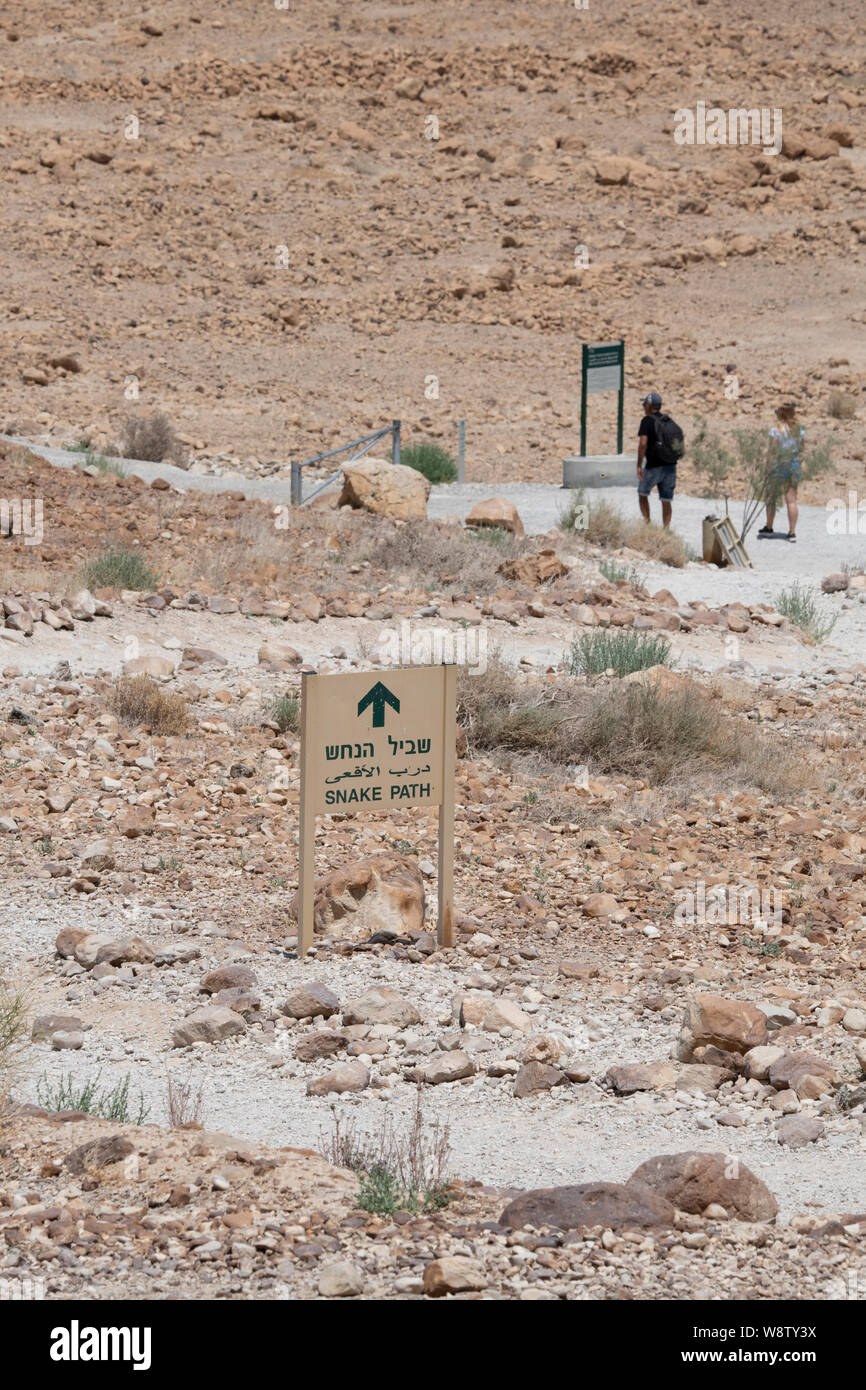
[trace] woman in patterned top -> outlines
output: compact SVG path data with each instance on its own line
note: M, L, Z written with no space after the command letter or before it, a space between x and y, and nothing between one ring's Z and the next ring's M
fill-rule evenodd
M803 427L796 421L796 408L794 404L782 404L775 410L778 426L770 430L770 443L775 459L771 477L772 490L769 495L766 508L766 524L757 533L760 538L773 535L773 524L779 495L784 495L787 510L789 529L787 536L788 542L795 542L798 516L797 490L801 477L800 455L805 434Z

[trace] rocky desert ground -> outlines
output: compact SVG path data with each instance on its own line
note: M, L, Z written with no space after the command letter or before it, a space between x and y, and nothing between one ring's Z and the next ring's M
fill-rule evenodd
M269 6L243 1L223 10L156 4L132 16L94 5L4 11L0 214L7 274L2 315L0 476L13 534L0 538L0 867L0 1299L67 1300L846 1302L866 1298L866 543L827 528L824 503L863 488L863 36L854 4L794 5L771 15L752 5L469 5ZM755 569L719 568L700 559L701 480L685 453L671 534L638 528L632 489L586 495L589 523L570 525L560 459L577 448L580 341L626 340L626 433L636 433L641 389L658 386L687 430L704 417L726 438L795 397L809 431L834 435L834 468L803 486L799 546L750 543ZM300 676L457 661L455 942L437 940L437 817L422 807L321 816L316 833L315 947L298 952ZM467 420L467 488L434 485L378 448L308 507L288 506L289 464L397 419L405 440L456 448L456 420ZM674 110L700 101L784 111L780 153L675 144ZM122 452L158 411L175 431L159 457Z

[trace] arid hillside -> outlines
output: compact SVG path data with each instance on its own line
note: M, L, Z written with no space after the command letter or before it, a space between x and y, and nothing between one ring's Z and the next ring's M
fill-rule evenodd
M725 427L767 419L780 395L799 398L807 424L839 437L840 475L819 485L829 496L845 484L862 487L863 261L866 227L862 13L856 4L792 4L771 16L752 5L668 4L652 13L622 0L583 9L543 0L528 4L272 5L246 0L218 8L159 3L134 13L84 0L73 15L52 0L40 7L3 6L0 165L5 291L0 326L1 423L31 437L112 443L129 413L165 410L197 459L255 466L303 457L400 416L410 437L434 437L455 448L457 419L466 417L468 477L558 481L562 456L578 447L580 342L626 338L627 436L635 434L639 391L658 386L688 432L700 414ZM675 112L705 103L723 108L780 112L781 150L676 143ZM596 451L614 445L614 399L593 397L589 444Z

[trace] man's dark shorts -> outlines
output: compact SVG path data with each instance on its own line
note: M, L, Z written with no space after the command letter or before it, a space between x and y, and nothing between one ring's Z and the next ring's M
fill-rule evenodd
M664 501L672 501L676 484L676 465L661 465L654 467L645 467L643 478L638 483L638 495L648 497L656 486L658 488L659 498Z

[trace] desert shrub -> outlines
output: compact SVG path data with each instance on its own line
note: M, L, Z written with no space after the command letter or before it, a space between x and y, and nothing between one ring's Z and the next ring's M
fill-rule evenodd
M128 417L123 426L120 444L124 457L145 461L162 462L168 460L182 462L184 457L183 449L172 425L164 413L155 412L148 416Z
M122 677L116 681L110 700L110 707L120 721L127 727L147 726L154 735L180 735L187 731L190 721L189 709L185 700L179 693L163 691L153 679L145 675Z
M122 547L103 552L87 563L83 572L83 580L89 589L110 588L143 591L153 588L158 578L140 553Z
M696 685L667 691L656 684L616 683L599 688L565 678L552 685L523 680L495 655L482 675L458 675L458 719L472 748L533 755L549 765L583 765L597 773L632 776L657 785L728 773L770 792L788 792L802 788L808 772L801 760L770 743L748 725L724 715L717 704Z
M799 628L805 640L811 644L818 644L831 634L837 620L836 614L831 616L822 611L813 594L796 580L789 588L782 591L776 596L775 605L777 611L785 616Z
M479 541L495 547L506 549L512 549L514 544L514 535L507 527L500 525L476 525L465 528L465 535L472 541Z
M200 1080L198 1086L193 1084L191 1073L183 1080L169 1076L167 1082L167 1104L170 1128L200 1128L202 1121L204 1094L204 1083Z
M53 1084L44 1072L37 1083L37 1101L46 1109L53 1111L76 1111L123 1123L143 1124L150 1110L141 1090L135 1102L130 1094L131 1077L129 1073L112 1087L99 1090L100 1071L96 1077L82 1082L75 1082L71 1073L63 1075Z
M603 558L599 563L599 569L603 577L609 582L615 584L626 583L641 585L641 576L635 568L616 561Z
M625 522L617 509L605 501L590 506L586 534L587 540L593 544L614 548L621 546L625 541Z
M121 477L126 477L126 471L121 463L115 458L111 458L95 453L88 448L85 453L82 462L82 467L95 467L101 472L114 474Z
M430 441L424 441L401 449L400 462L420 472L433 484L442 484L457 480L458 470L453 458L445 449Z
M451 1151L449 1127L436 1120L428 1123L424 1115L419 1089L412 1118L407 1128L399 1130L388 1113L378 1133L372 1137L360 1133L352 1117L344 1124L337 1113L333 1112L334 1132L323 1139L322 1149L325 1157L336 1166L349 1168L361 1176L357 1202L364 1210L391 1216L395 1211L428 1212L448 1205L452 1195L448 1169Z
M389 576L406 574L419 587L425 586L469 594L483 594L500 587L502 582L485 541L491 541L506 554L519 554L519 543L503 528L479 528L479 537L471 529L428 522L421 522L398 529L390 526L371 543L365 539L355 554L348 555L346 560L367 560L372 567L388 571ZM498 532L496 536L480 537L482 529Z
M24 1050L28 1043L27 1020L27 1001L23 991L0 986L0 1111L6 1105L12 1085L18 1073Z
M857 403L856 398L850 393L835 390L829 395L827 406L827 414L836 419L850 419L855 416Z
M267 713L269 721L277 725L280 732L295 731L299 728L300 706L299 700L293 696L283 695L275 698L268 707Z
M671 645L667 637L627 628L592 629L575 637L566 656L566 667L571 675L600 674L611 668L620 677L635 671L659 665L671 665Z
M628 526L625 536L625 543L630 547L640 551L651 559L670 566L680 568L684 566L689 558L688 549L677 533L654 524L637 521Z

